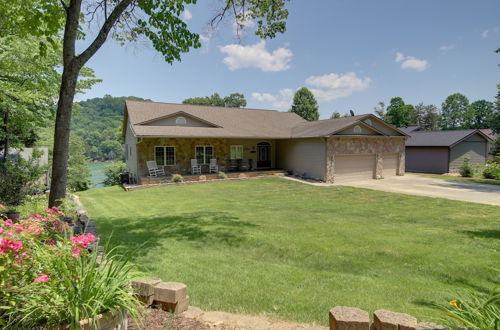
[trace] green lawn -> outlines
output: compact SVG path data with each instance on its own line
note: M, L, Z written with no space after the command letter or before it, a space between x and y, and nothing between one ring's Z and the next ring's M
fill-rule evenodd
M445 303L454 297L457 291L465 289L487 290L500 283L497 269L500 261L500 207L346 187L315 187L278 178L264 178L258 180L238 181L163 187L127 192L117 187L98 189L80 193L81 200L105 237L113 233L113 243L122 245L131 251L142 246L134 259L148 276L187 283L192 304L204 309L267 315L271 317L328 324L327 310L336 305L354 306L371 311L382 308L409 313L422 320L435 321L441 314L432 308L432 303Z
M434 178L453 181L464 181L478 183L485 184L500 185L500 180L491 179L479 178L462 177L458 176L454 176L435 174L421 174L411 173L411 175L417 175L425 177Z

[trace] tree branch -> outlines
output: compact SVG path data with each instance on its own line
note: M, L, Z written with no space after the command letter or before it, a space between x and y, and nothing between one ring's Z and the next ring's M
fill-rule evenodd
M82 67L97 51L103 45L106 40L109 33L122 14L126 9L132 2L134 0L122 0L113 10L110 14L105 21L98 34L92 43L79 55L76 58L79 67Z

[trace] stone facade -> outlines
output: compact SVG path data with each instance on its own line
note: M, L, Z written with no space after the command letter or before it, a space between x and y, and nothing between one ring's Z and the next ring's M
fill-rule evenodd
M195 146L213 146L213 155L217 162L221 171L227 171L227 163L230 157L230 145L243 145L243 159L247 161L252 158L254 169L257 164L257 154L256 150L258 142L268 142L271 146L272 169L276 163L275 157L276 145L274 140L240 139L208 138L145 138L137 144L137 157L138 177L148 176L148 170L145 162L156 158L154 152L156 146L175 146L175 152L176 164L164 166L166 174L190 174L191 160L195 158ZM208 173L208 165L202 165L202 173Z
M374 179L379 179L383 178L383 153L398 153L399 157L397 172L397 175L404 175L405 169L404 152L405 154L405 137L332 137L327 139L326 150L327 148L326 159L326 183L333 183L335 180L334 170L335 160L335 155L346 154L376 154L376 167L374 175Z

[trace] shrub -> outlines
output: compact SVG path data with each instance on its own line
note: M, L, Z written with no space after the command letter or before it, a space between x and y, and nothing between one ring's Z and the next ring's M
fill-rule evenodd
M221 171L218 173L218 178L221 179L227 179L228 177L226 173Z
M16 159L7 158L5 162L0 163L0 200L4 203L11 206L17 206L23 203L27 197L43 190L43 186L39 182L44 170L44 168L35 164L37 163L34 158L27 160L25 160L19 157Z
M54 207L40 214L35 214L15 224L8 220L0 224L0 299L0 323L2 327L23 329L34 328L58 328L63 324L75 330L81 320L90 319L97 326L99 314L108 311L115 313L126 311L134 318L139 318L138 302L129 291L128 284L131 266L127 257L119 256L113 248L100 257L97 249L88 250L97 239L91 234L70 237L69 227L58 220L62 214Z
M486 166L484 168L482 172L482 176L485 178L492 179L500 179L500 164L493 162L488 162Z
M499 287L496 287L488 294L476 292L469 292L462 295L458 298L449 302L446 306L440 306L444 313L451 321L455 323L453 328L480 329L500 329L500 291Z
M466 155L462 164L460 167L459 172L462 177L471 177L473 176L473 172L474 170L470 163L470 156L468 155Z
M126 169L126 164L122 162L114 162L109 164L104 167L105 180L102 182L106 186L120 185L121 183L120 176Z
M183 182L183 178L182 175L178 174L173 174L171 179L171 183L172 182L178 183Z

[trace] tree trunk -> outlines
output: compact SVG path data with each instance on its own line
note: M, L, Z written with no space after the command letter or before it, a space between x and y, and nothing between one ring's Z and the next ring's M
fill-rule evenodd
M69 150L70 128L73 102L76 88L76 83L80 69L71 65L63 70L62 80L57 108L54 139L52 170L51 184L49 200L49 207L57 206L61 204L61 200L66 197L66 190L68 166Z
M3 143L3 157L2 161L6 163L9 153L10 146L9 133L8 126L9 116L9 112L6 108L3 118L3 127L5 135L5 137Z

